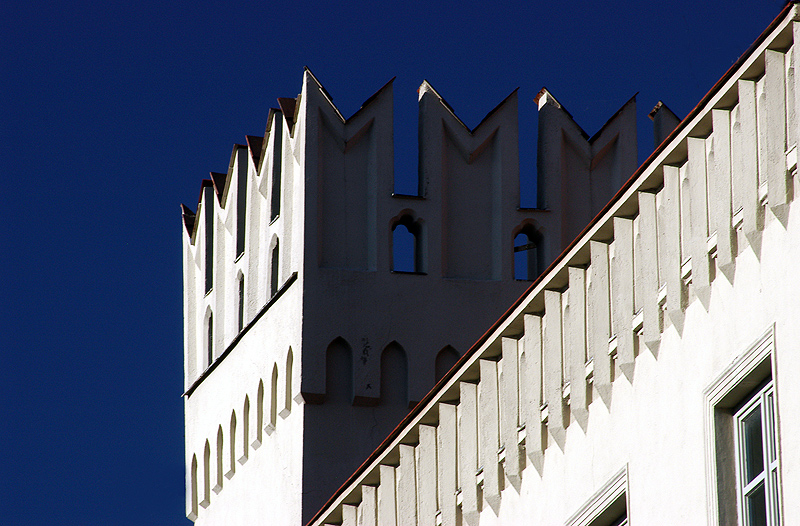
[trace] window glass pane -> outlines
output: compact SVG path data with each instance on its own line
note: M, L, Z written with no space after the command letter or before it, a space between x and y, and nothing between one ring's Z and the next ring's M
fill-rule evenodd
M747 519L747 524L750 526L767 526L767 516L764 484L762 483L751 493L746 496L745 500Z
M763 471L764 467L763 444L762 439L761 416L760 405L757 405L752 412L742 419L741 424L741 431L743 439L743 447L742 449L744 465L745 484L750 482Z

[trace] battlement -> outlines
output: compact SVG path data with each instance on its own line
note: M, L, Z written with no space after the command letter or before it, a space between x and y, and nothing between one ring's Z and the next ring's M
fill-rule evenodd
M187 454L201 458L205 439L210 447L242 384L253 385L272 374L271 365L283 363L288 347L294 350L294 361L284 374L296 378L287 404L301 406L303 417L278 448L300 447L301 464L294 472L310 470L332 484L342 480L412 406L503 311L504 307L516 299L613 195L636 167L635 97L629 101L591 139L546 89L539 94L539 208L520 208L518 91L513 91L470 130L440 94L425 80L419 90L419 180L417 196L394 194L393 81L386 83L347 119L314 75L305 69L300 95L281 99L269 113L263 137L247 136L243 144L234 144L226 172L213 172L202 183L196 212L182 204L184 260L185 395L187 411ZM328 454L331 427L343 434L337 440L354 444L338 465L319 468ZM315 509L332 489L323 485L303 489L303 514ZM435 328L442 325L452 328L446 336ZM305 437L292 447L292 433ZM191 487L187 494L202 495L204 490ZM187 482L200 476L187 472ZM198 509L190 499L186 509Z
M196 350L187 368L187 387L213 361L279 287L283 278L310 262L318 268L409 273L437 278L500 281L535 278L615 192L636 166L635 95L591 138L576 124L571 114L544 87L536 97L539 109L538 209L519 208L519 148L516 89L490 111L474 129L469 129L442 96L425 80L419 90L419 195L407 196L394 194L392 79L364 102L358 112L345 119L322 84L306 68L301 93L295 98L279 98L279 108L270 109L264 137L246 136L245 144L234 145L226 173L213 173L202 184L196 213L182 204L187 254L187 283L187 321L194 320L187 339ZM237 262L248 251L247 265ZM298 171L304 174L302 181L293 179Z

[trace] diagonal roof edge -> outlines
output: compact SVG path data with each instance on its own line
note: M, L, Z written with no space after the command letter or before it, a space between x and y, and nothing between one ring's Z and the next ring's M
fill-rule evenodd
M348 487L357 482L373 463L380 459L385 450L401 437L403 430L420 416L424 408L433 401L447 383L460 373L462 368L472 360L481 348L497 330L501 328L532 293L539 289L543 290L545 284L554 278L557 270L568 262L568 257L581 243L590 240L589 232L594 231L602 219L611 219L613 214L605 218L616 206L621 204L625 195L635 184L651 165L661 165L656 162L695 118L699 116L726 83L744 66L754 53L783 22L787 22L787 15L799 1L793 0L784 7L779 14L703 97L700 101L623 185L617 193L581 232L530 286L476 342L422 399L329 499L317 513L306 523L309 526L321 519L324 514L339 498L344 496Z

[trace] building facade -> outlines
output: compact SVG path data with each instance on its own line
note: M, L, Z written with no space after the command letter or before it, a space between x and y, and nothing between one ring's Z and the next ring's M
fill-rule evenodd
M800 524L800 334L800 277L796 263L800 254L800 212L794 202L800 188L797 172L800 100L800 76L795 73L800 53L800 10L791 3L655 151L604 210L533 285L462 358L309 522L314 525L437 525L554 524L603 526L625 524Z
M196 212L183 206L186 456L186 515L201 524L305 523L458 359L571 241L634 171L636 164L635 100L628 101L593 138L588 136L548 91L539 93L539 207L520 208L516 90L497 106L474 130L468 129L427 81L419 89L420 137L418 195L399 195L393 192L392 83L385 85L346 120L311 71L304 71L301 95L292 99L278 99L279 107L270 112L265 134L233 147L227 173L213 173L203 182ZM594 189L579 196L569 194L576 186Z
M234 146L228 169L203 182L196 212L183 207L186 454L186 514L198 524L481 525L531 523L606 526L613 524L800 524L800 428L800 352L798 348L800 217L792 202L800 187L796 172L800 103L798 7L791 3L681 123L661 104L653 111L657 150L636 170L635 100L628 101L596 135L590 138L545 88L539 93L538 209L520 209L516 91L471 131L426 81L419 90L420 123L418 195L393 194L392 89L391 81L346 120L311 71L304 71L301 93L270 112L265 134Z

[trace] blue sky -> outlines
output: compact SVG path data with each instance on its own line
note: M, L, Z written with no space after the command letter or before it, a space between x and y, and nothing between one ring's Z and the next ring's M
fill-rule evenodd
M521 173L528 186L535 178L536 93L545 85L591 135L637 91L640 161L652 150L652 128L646 114L661 99L682 118L782 9L783 1L561 2L318 2L202 3L36 2L6 4L0 22L0 156L4 185L0 247L2 318L0 393L4 431L0 436L0 501L4 524L189 524L184 517L180 202L195 208L201 180L211 171L225 171L233 143L264 132L269 107L300 92L303 65L311 68L346 117L394 75L397 189L413 188L416 166L417 87L427 78L470 128L513 90L519 86Z

